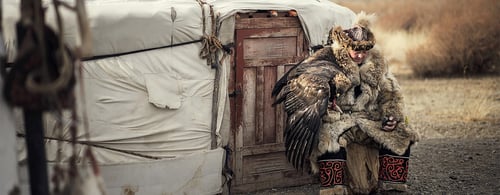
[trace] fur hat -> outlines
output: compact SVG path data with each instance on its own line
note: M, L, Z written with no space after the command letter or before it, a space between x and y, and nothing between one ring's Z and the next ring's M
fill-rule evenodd
M375 15L373 14L367 15L364 11L357 14L355 22L353 27L348 29L343 30L340 26L335 27L330 30L330 35L328 43L335 43L335 42L341 45L345 48L349 48L356 51L365 50L370 50L375 44L375 39L374 35L369 28L371 24L375 19Z

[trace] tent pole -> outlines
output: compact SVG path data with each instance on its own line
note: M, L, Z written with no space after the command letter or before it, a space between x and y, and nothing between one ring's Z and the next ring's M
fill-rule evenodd
M47 163L44 139L43 109L31 109L24 105L23 114L25 128L28 166L29 176L31 195L49 195ZM27 20L33 23L31 24L27 24L32 26L35 37L31 39L35 41L36 46L41 58L40 65L41 66L42 82L47 82L48 80L46 40L44 26L44 13L41 0L21 0L21 18L18 24L26 25L22 20ZM22 29L17 29L18 43L19 45L23 39L29 39L31 38L21 34L20 31L26 30L24 25Z
M42 115L43 112L39 110L32 110L24 109L23 112L26 135L25 139L27 148L27 154L29 173L30 189L32 195L49 195L48 182L47 163L44 142L44 133Z
M217 137L216 133L217 127L219 100L218 102L219 96L219 92L220 72L220 68L221 64L217 64L217 66L215 66L215 73L214 86L212 104L212 113L211 132L211 149L213 149L217 148ZM217 53L216 55L216 59L219 59L217 58Z
M218 117L219 103L220 81L220 69L222 65L222 61L223 60L219 61L219 54L220 48L215 51L213 64L209 64L214 68L215 68L215 74L213 94L212 105L212 111L211 134L211 149L216 149L217 147L217 125ZM213 9L212 5L209 5L210 10L211 24L211 30L212 36L217 37L219 36L219 34L216 17L214 12ZM204 10L204 8L202 5L202 9ZM203 20L205 19L204 17Z

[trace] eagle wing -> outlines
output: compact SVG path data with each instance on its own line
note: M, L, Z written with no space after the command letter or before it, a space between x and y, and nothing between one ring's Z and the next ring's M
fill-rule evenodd
M305 162L309 157L313 148L318 142L318 133L322 123L322 117L326 114L328 106L328 102L333 91L335 91L335 83L332 83L334 76L340 73L337 65L329 61L313 61L315 62L300 63L287 72L276 84L272 94L274 96L280 95L274 104L284 103L285 110L287 113L287 121L284 136L287 160L297 169L302 169Z

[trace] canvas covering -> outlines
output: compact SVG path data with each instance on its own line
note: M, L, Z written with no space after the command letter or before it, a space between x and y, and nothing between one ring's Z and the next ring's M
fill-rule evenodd
M173 47L169 46L200 40L202 36L211 33L210 5L218 17L220 32L218 38L225 44L233 42L234 30L234 13L259 10L296 10L311 46L325 44L331 26L339 25L349 28L354 18L354 13L348 9L328 1L292 1L280 0L266 1L248 0L236 1L232 0L210 1L202 5L198 1L176 0L130 1L112 0L104 1L86 1L87 9L92 35L92 56L101 56L134 52L129 54L84 61L83 66L83 78L84 94L79 95L80 100L85 100L85 110L89 119L90 141L101 146L163 158L172 158L177 156L210 149L210 128L213 117L211 113L215 70L208 66L206 60L199 57L202 43L198 42ZM10 53L14 52L15 37L12 28L7 27L14 24L18 15L15 11L18 2L11 0L3 3L7 7L4 19L6 23L6 40ZM229 120L227 90L220 90L218 102L217 131L219 138L219 146L224 145L225 138L221 136L228 127L222 128L223 120ZM130 162L145 159L139 157L131 158L130 154L104 149L97 149L99 162L105 163ZM77 44L78 31L72 15L66 11L64 36L69 45ZM227 89L229 59L222 62L220 89ZM47 14L48 23L55 26L53 10L49 7ZM53 125L48 118L47 136L53 136ZM65 139L69 139L67 129L69 125L65 125ZM84 140L83 131L80 131L79 140Z
M16 159L15 128L15 124L13 118L12 113L9 109L4 99L0 99L0 125L1 123L0 137L0 194L8 194L18 183L18 173L16 169L17 165ZM0 90L3 90L3 79L0 74ZM5 51L0 47L0 55L3 55Z
M223 44L234 43L234 15L239 12L252 12L258 10L296 10L310 47L325 44L331 27L335 26L350 27L354 19L354 13L350 10L326 0L304 0L300 1L278 0L269 1L253 0L223 0L209 1L204 4L194 0L149 0L145 1L133 0L90 0L86 3L92 38L92 53L83 63L82 85L77 85L75 92L77 96L80 116L87 115L89 139L86 138L82 123L79 123L78 141L84 141L94 146L94 152L99 163L104 166L131 164L154 161L151 157L165 159L179 159L169 162L175 166L187 165L184 160L198 162L202 159L217 159L214 164L202 161L202 165L222 173L223 151L220 147L225 146L228 140L230 117L227 90L231 64L229 56L221 61L220 76L218 80L219 94L214 96L215 72L199 54L203 45L199 41L203 36L211 34L210 5L218 18L217 23L218 30L217 37ZM8 61L12 62L16 53L14 24L19 19L19 0L7 0L3 2L4 11L3 20L8 57ZM79 44L79 37L74 15L64 11L64 38L71 47ZM54 128L57 115L46 113L45 134L47 138L59 138ZM212 183L204 184L206 192L220 192L221 174L218 180L213 180L212 175L199 176L200 180L212 179ZM48 139L46 147L49 162L56 159L57 141ZM217 145L219 149L207 153L211 148L211 130L212 122L216 122ZM63 140L70 140L69 127L71 123L68 116L64 115ZM19 139L19 161L26 160L26 153L22 139ZM65 141L62 152L64 160L71 155L71 145ZM47 14L47 21L51 26L55 26L55 22L53 9L49 7ZM218 97L216 115L212 115L213 96ZM77 144L77 152L81 155L88 144ZM147 169L152 172L160 171L161 165ZM108 176L117 179L114 173ZM22 134L23 130L18 127L18 132ZM17 126L22 127L22 120ZM83 85L83 95L80 89ZM223 53L219 52L221 58Z

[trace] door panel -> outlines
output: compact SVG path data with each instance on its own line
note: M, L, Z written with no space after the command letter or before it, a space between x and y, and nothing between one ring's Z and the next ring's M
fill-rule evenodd
M304 184L314 182L313 178L306 173L296 171L287 161L284 153L283 134L286 114L281 105L273 107L274 98L271 97L271 92L277 80L294 64L305 58L307 53L304 36L299 20L295 17L260 18L254 14L251 18L244 14L240 14L236 20L236 52L233 60L235 64L231 74L233 78L229 88L236 94L231 98L232 127L232 141L231 145L234 152L232 162L234 174L232 188L234 192L245 192L274 187L283 187Z

